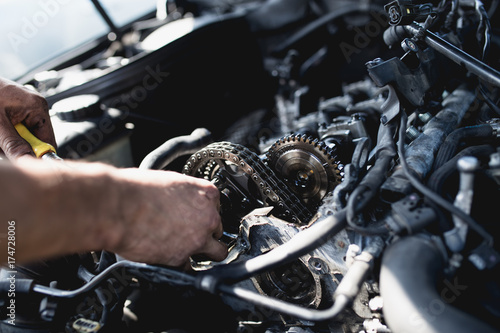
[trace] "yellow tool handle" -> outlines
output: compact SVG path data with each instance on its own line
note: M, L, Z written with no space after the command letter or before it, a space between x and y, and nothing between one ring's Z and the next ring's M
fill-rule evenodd
M50 152L55 154L56 152L55 148L50 144L42 141L36 137L26 128L24 124L20 123L14 126L15 127L20 136L24 138L31 146L37 158L41 158L44 155Z

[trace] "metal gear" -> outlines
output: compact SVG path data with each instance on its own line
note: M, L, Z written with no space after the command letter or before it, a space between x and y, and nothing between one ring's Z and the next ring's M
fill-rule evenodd
M243 146L227 142L216 142L207 146L190 157L183 168L183 173L197 177L202 177L213 182L221 191L221 199L226 198L225 202L231 205L231 211L236 210L246 214L248 209L273 206L273 214L278 217L294 223L308 223L313 214L299 198L274 173L261 159L256 153Z
M319 204L326 194L332 190L335 186L341 182L341 170L343 166L336 160L336 156L334 150L330 148L323 142L309 136L297 134L292 134L281 138L274 143L269 149L266 154L267 161L271 169L282 178L292 191L304 201L308 206L313 207Z

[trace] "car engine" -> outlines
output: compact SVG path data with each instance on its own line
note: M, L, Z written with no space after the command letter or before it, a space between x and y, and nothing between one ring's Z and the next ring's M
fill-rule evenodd
M77 67L81 73L95 73L83 84L61 88L76 65L54 69L49 79L27 78L50 102L63 158L98 160L112 157L118 164L146 169L172 170L211 181L220 190L222 222L229 255L222 263L195 256L191 260L192 272L128 261L105 251L76 255L19 267L16 283L18 302L16 325L10 325L7 298L9 269L2 269L0 332L260 332L264 333L379 332L500 332L500 256L496 238L500 216L495 207L500 201L500 95L498 1L460 0L425 1L243 0L166 1L169 22L141 21L132 32L142 40L121 55L123 66L111 71L109 66ZM85 127L77 119L65 124L59 102L84 94L98 94L97 113L86 114ZM192 31L151 51L149 47L164 29L187 21L195 23ZM103 118L114 130L102 131Z

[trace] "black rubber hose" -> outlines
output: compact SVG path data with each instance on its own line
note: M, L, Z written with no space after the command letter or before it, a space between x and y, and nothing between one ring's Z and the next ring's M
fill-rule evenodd
M175 137L168 140L160 146L148 154L142 161L139 167L141 169L163 169L169 164L177 158L183 155L188 155L193 154L212 142L211 132L204 128L197 128L189 135Z
M245 300L260 307L264 307L297 318L310 321L320 321L331 320L342 313L355 299L372 268L375 260L383 250L384 244L381 238L374 238L364 251L359 255L354 258L354 261L335 290L333 303L329 308L315 309L308 308L279 300L278 298L262 295L256 292L248 290L237 285L226 285L222 284L218 286L218 290L226 294L231 295L241 300Z
M209 270L201 272L197 277L197 288L215 293L219 284L223 282L238 282L246 279L263 272L291 262L324 244L326 241L346 227L346 217L345 208L334 214L328 216L322 220L316 222L308 228L303 230L292 237L289 241L270 251L256 257L243 261L232 263L225 265L216 266Z
M384 317L391 331L395 333L401 332L410 333L440 333L444 332L465 333L474 332L490 333L499 332L482 321L452 306L450 297L446 298L447 292L437 290L437 284L441 276L445 263L443 256L437 245L427 238L416 236L409 236L401 239L390 245L383 254L380 277L380 290L384 303L383 309Z
M436 114L423 128L423 132L405 148L404 152L410 172L419 180L425 179L431 170L434 163L435 155L448 135L455 130L462 121L465 114L475 99L475 94L464 86L456 89L442 102L443 109ZM392 174L382 186L381 194L384 200L394 202L401 199L412 192L413 188L403 170L399 168Z
M444 163L437 169L432 173L427 182L427 186L434 191L440 194L442 193L444 183L448 178L452 174L457 170L457 162L461 157L466 156L473 156L479 158L489 157L493 153L496 151L494 147L490 145L481 145L477 146L473 146L465 148L453 157Z
M478 146L473 146L465 148L444 164L438 169L433 172L426 183L430 189L440 195L442 196L444 184L457 170L457 162L461 157L468 156L473 156L480 159L489 158L490 155L497 150L491 145L480 145ZM450 218L443 217L439 219L439 223L441 232L451 230L454 226L454 225ZM427 203L432 205L432 201Z
M404 26L391 26L386 30L384 31L383 36L384 41L386 45L390 48L391 48L395 45L400 45L401 41L402 41L406 38L411 37L411 36L407 31Z
M436 170L440 168L444 164L454 156L460 144L461 143L470 138L476 139L479 138L487 138L494 137L495 132L492 126L488 124L484 124L482 125L472 126L460 128L455 130L448 135L443 143L440 147L435 159L433 169Z
M494 244L494 237L489 233L469 215L439 194L433 191L426 186L412 173L405 155L405 150L404 143L406 131L407 118L406 114L402 111L400 120L399 139L397 144L398 148L398 153L401 167L404 177L406 177L413 188L419 192L434 205L438 206L461 219L465 223L473 230L483 237L486 245L492 247Z
M420 179L425 178L428 173L432 170L435 156L448 135L454 131L462 121L469 107L475 101L475 93L464 87L459 87L452 92L443 102L443 109L440 111L424 126L422 134L418 137L406 148L405 153L408 163L410 167Z

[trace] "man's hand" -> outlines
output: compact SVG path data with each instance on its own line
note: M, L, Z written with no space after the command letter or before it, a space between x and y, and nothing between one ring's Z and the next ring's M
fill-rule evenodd
M22 122L36 137L56 147L55 137L50 119L48 106L45 98L38 93L16 83L5 79L0 78L0 148L10 160L26 155L34 155L30 145L21 137L18 134L14 127L14 125Z
M186 267L189 262L189 257L193 255L203 255L215 261L223 260L227 255L227 246L219 241L223 232L219 210L219 191L214 185L205 180L167 171L147 171L132 169L120 170L121 176L127 178L129 183L122 187L120 199L121 207L118 211L122 213L125 222L121 239L110 250L119 254L127 259L137 261L163 264L171 266Z
M127 260L185 268L189 268L189 257L196 255L203 255L215 261L223 260L227 255L227 246L219 240L223 233L219 207L219 190L209 181L170 171L134 169L121 169L100 163L65 161L63 167L55 168L53 163L30 158L21 158L10 163L0 162L0 182L4 188L0 208L0 220L7 221L15 217L17 238L19 245L16 249L16 261L20 263L95 250L107 250L118 254ZM0 263L6 260L6 250L0 253Z

